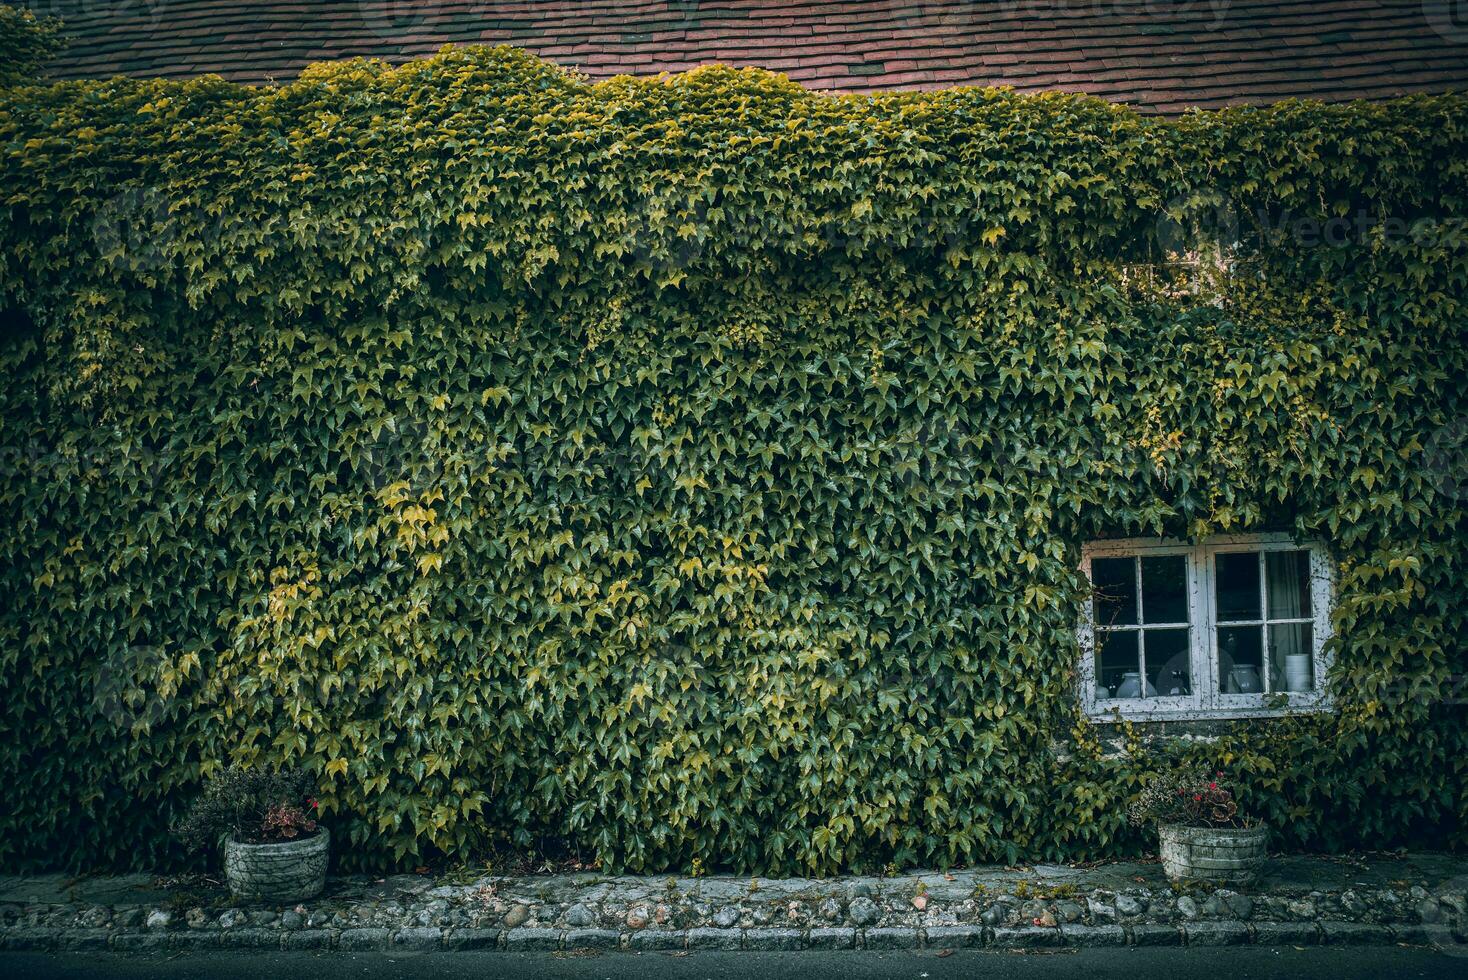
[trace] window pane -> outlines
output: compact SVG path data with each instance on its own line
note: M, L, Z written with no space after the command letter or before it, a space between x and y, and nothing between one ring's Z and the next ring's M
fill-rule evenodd
M1123 630L1097 634L1098 697L1140 697L1138 635L1136 630ZM1107 693L1103 695L1101 690L1104 686Z
M1266 589L1270 619L1310 618L1309 551L1301 551L1266 552Z
M1221 553L1215 556L1217 616L1220 621L1256 620L1262 619L1260 605L1259 556L1257 552Z
M1188 611L1186 561L1184 556L1177 556L1141 558L1143 623L1189 623Z
M1312 625L1308 623L1270 625L1271 686L1273 691L1306 692L1314 690Z
M1158 696L1175 696L1191 694L1189 629L1160 629L1145 631L1144 641L1147 666L1150 681Z
M1091 568L1093 584L1095 621L1098 626L1133 625L1137 623L1136 612L1136 558L1099 558L1092 561Z
M1258 626L1224 627L1218 629L1219 659L1219 678L1223 694L1259 693L1263 691L1262 672L1262 627Z

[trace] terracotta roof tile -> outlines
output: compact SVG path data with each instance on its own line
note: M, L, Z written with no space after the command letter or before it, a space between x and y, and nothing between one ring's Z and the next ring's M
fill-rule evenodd
M86 78L118 74L180 78L213 72L250 85L289 80L310 62L365 54L397 63L431 53L445 44L511 43L595 77L677 71L710 62L771 67L814 89L844 91L943 87L956 84L1011 85L1022 91L1061 90L1089 92L1158 112L1303 96L1329 100L1468 89L1468 26L1454 23L1451 0L792 0L319 0L128 0L30 0L30 7L65 19L72 46L51 67L56 78Z

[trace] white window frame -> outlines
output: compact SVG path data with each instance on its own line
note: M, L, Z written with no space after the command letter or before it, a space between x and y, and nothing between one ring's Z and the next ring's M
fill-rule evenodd
M1088 594L1077 632L1081 650L1080 695L1085 714L1096 720L1152 721L1271 717L1331 710L1334 702L1327 681L1332 662L1330 646L1334 582L1333 566L1326 547L1318 541L1297 541L1286 534L1263 534L1215 536L1195 543L1170 539L1119 539L1092 542L1083 548L1082 569L1088 583L1092 581L1091 562L1095 558L1179 555L1186 556L1190 666L1193 694L1135 699L1098 698L1094 603ZM1309 550L1311 615L1297 620L1264 619L1263 623L1263 677L1265 692L1249 694L1225 693L1218 674L1217 621L1215 579L1216 555L1229 552ZM1312 627L1312 664L1315 689L1307 692L1269 692L1269 623L1308 622ZM1137 628L1176 626L1181 624L1138 624ZM1261 615L1268 618L1268 607L1261 606ZM1261 574L1261 604L1264 586Z

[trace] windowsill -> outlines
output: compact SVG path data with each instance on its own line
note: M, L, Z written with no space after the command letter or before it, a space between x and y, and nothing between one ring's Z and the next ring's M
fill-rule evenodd
M1265 704L1178 708L1147 708L1112 706L1105 707L1095 706L1088 709L1086 715L1090 720L1101 723L1132 722L1234 720L1287 717L1328 713L1334 709L1328 698L1318 697L1278 706L1270 706Z

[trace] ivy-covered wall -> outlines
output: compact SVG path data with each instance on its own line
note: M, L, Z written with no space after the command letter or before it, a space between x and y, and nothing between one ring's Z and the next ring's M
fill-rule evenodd
M165 828L207 773L228 761L300 763L316 771L344 863L383 867L560 837L617 868L788 871L1112 855L1142 846L1122 815L1141 773L1167 753L1195 753L1234 771L1284 847L1462 843L1468 808L1465 714L1465 500L1468 99L1449 97L1334 107L1298 104L1156 120L1090 99L970 90L833 99L763 72L705 69L674 78L589 84L513 50L461 50L394 70L364 62L321 67L278 89L125 80L13 88L0 101L0 689L0 866L145 865L169 858ZM1080 546L1098 536L1189 535L1278 528L1329 541L1339 562L1334 714L1227 727L1219 741L1105 754L1075 707ZM1196 289L1135 265L1199 237L1239 242L1232 274Z

